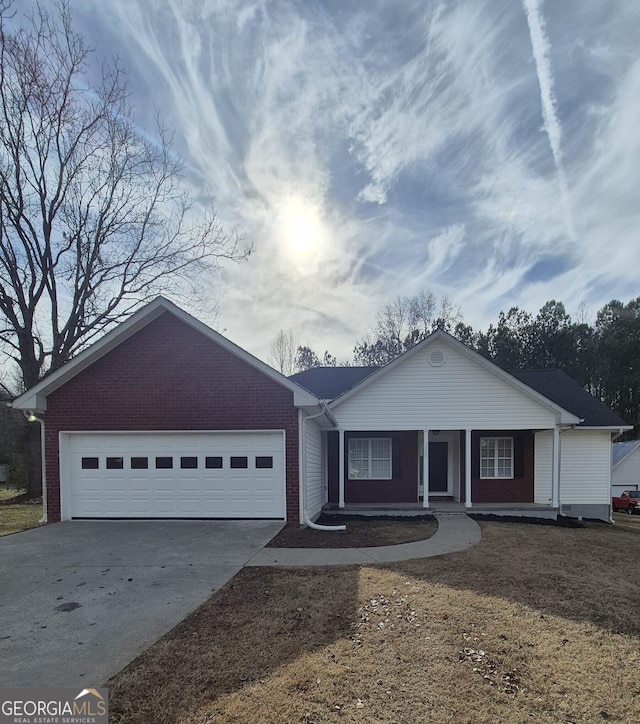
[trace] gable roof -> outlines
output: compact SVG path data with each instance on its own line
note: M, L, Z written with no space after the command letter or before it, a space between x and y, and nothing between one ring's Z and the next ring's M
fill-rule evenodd
M505 371L442 330L437 330L424 340L388 364L382 367L319 367L296 374L292 378L321 398L334 400L338 403L365 386L426 344L438 340L445 341L463 352L504 380L540 401L553 405L555 409L568 413L582 427L628 427L624 421L561 370L552 369Z
M558 414L562 424L576 424L580 423L580 418L508 373L443 330L437 329L417 344L387 364L367 376L359 383L342 393L331 402L331 407L337 406L391 370L422 350L436 342L442 342L451 347L510 386L520 391L540 404Z
M45 376L41 381L14 400L13 407L20 409L44 412L47 408L46 400L47 396L161 315L167 312L173 315L234 355L286 388L293 392L295 407L318 406L319 401L314 394L283 375L192 316L164 297L158 297L134 313L127 319L57 370Z
M612 463L614 467L623 461L633 452L640 447L640 440L614 443L612 446Z
M576 382L563 371L558 369L539 369L535 370L519 370L509 371L512 375L582 419L580 426L589 427L627 427L626 423L615 413Z
M289 378L322 399L332 400L359 383L371 374L380 368L376 366L351 366L349 367L317 367L302 371L293 375Z

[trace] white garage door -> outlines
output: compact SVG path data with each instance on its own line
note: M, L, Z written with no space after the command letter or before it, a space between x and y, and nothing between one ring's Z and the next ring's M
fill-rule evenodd
M202 433L198 432L146 433L64 433L61 440L61 486L63 518L285 518L285 485L284 436L282 432Z

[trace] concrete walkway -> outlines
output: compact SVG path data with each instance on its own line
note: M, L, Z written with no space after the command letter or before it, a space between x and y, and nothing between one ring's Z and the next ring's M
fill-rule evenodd
M481 538L480 526L464 513L443 513L434 515L438 522L438 528L435 534L426 540L389 546L360 548L337 548L329 549L307 548L263 548L247 562L245 566L314 566L360 564L389 563L421 558L431 557L463 550L479 542Z

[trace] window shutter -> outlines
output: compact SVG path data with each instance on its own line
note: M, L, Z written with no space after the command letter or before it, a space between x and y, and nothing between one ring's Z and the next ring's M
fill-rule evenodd
M392 479L396 479L400 478L401 473L400 468L400 447L399 440L393 437L392 442Z
M521 437L514 437L514 479L520 479L524 478L524 439Z

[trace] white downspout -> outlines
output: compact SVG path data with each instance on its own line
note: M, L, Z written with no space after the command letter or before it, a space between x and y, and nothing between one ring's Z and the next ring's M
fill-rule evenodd
M308 515L306 505L307 480L306 459L306 422L324 415L328 411L325 403L322 403L322 409L319 413L309 416L305 416L302 421L302 468L300 478L302 482L301 486L303 515L303 522L309 527L316 530L327 531L341 531L346 530L346 525L339 525L333 526L325 525L321 525L311 521Z
M46 464L45 451L45 424L44 420L31 411L25 411L23 412L28 422L39 422L41 429L41 466L42 488L42 502L43 512L42 517L38 520L39 524L48 523L47 504Z
M575 429L577 425L584 421L582 418L579 423L570 425L563 428L558 428L558 440L559 444L558 457L558 467L557 486L558 508L558 516L563 518L570 517L560 511L562 506L560 493L561 465L561 450L560 435L565 432Z

